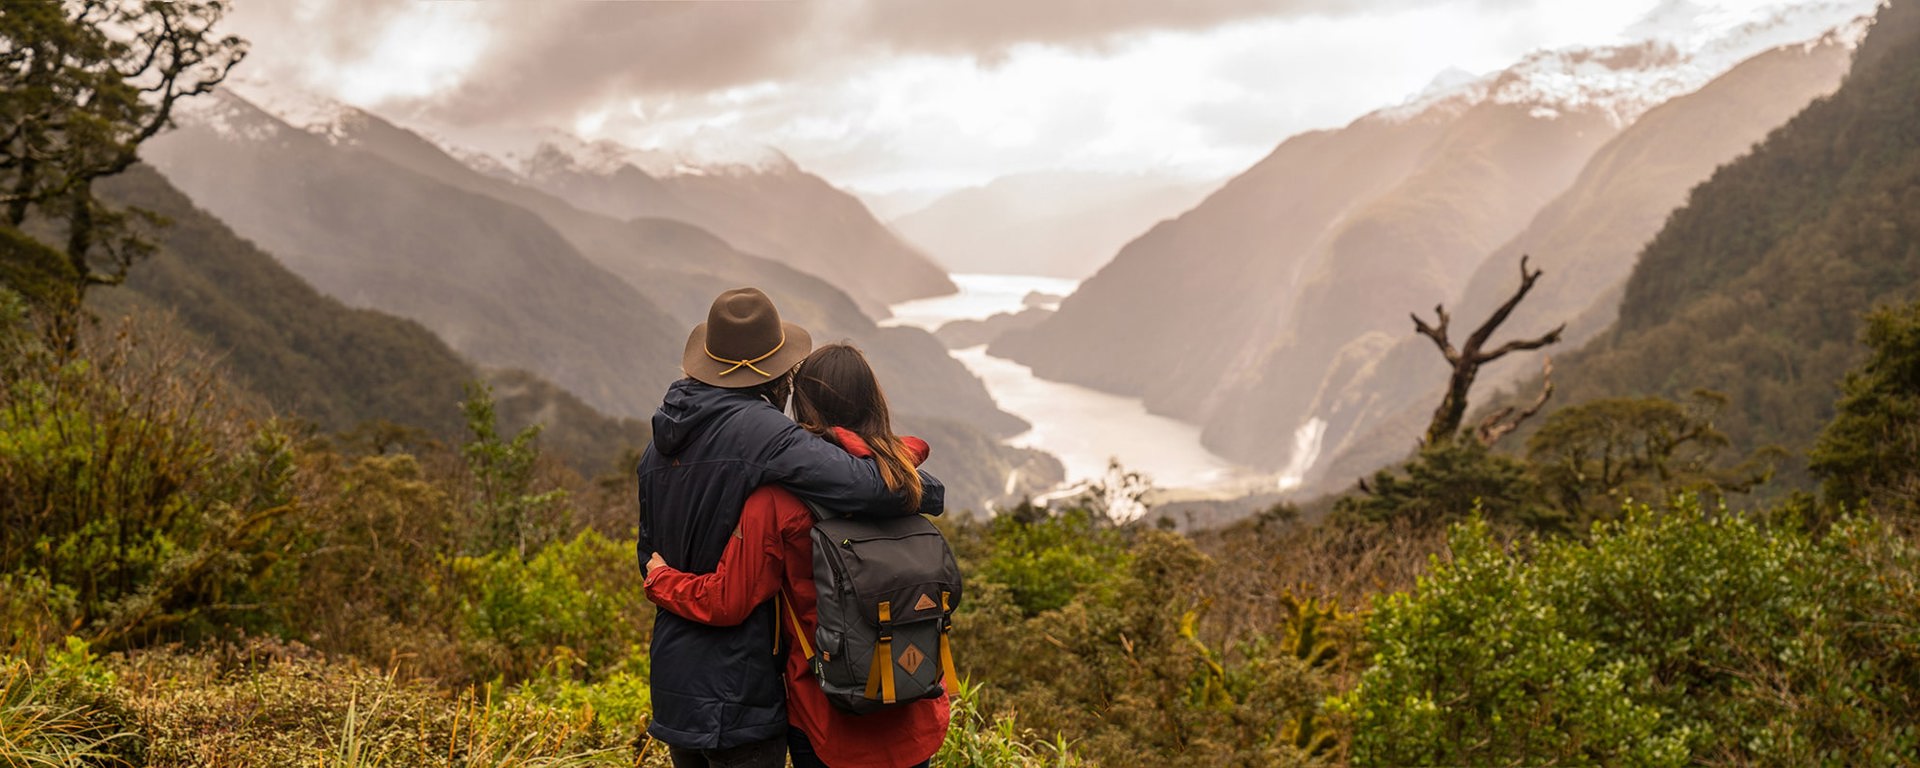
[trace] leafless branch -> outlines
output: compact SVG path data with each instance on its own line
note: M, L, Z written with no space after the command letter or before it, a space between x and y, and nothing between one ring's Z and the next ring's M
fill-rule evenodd
M1543 363L1543 385L1539 396L1528 408L1514 416L1514 406L1506 406L1483 421L1477 429L1478 438L1482 445L1490 447L1499 440L1517 429L1520 424L1538 413L1555 391L1555 385L1551 378L1552 370L1552 362L1549 356Z

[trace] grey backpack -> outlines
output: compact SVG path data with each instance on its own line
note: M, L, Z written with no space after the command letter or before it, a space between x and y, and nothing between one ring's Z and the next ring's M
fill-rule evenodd
M949 638L952 613L961 598L962 579L952 552L936 527L922 515L881 519L834 517L809 504L816 520L812 532L814 576L818 594L817 654L808 645L790 605L784 608L830 703L856 715L939 695L957 682Z

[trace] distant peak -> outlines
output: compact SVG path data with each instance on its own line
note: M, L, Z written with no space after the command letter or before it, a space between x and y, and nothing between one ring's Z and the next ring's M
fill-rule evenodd
M1407 122L1437 113L1455 114L1485 100L1493 75L1478 75L1456 67L1450 67L1434 77L1425 88L1409 97L1400 104L1374 112L1368 117L1393 122Z
M1437 74L1420 93L1424 94L1439 93L1453 91L1481 80L1482 76L1456 66L1451 66Z
M1859 44L1878 0L1821 0L1784 3L1756 8L1732 9L1685 0L1669 0L1627 31L1631 41L1615 45L1571 47L1531 52L1506 69L1479 77L1453 67L1437 75L1427 87L1398 105L1369 114L1365 119L1405 122L1457 114L1482 102L1527 106L1531 116L1551 120L1569 113L1600 113L1619 126L1630 123L1655 105L1696 90L1744 61L1772 49L1790 45Z
M558 129L544 129L534 134L531 148L522 153L508 153L505 160L530 177L556 172L569 172L608 177L628 167L657 178L680 176L741 176L797 172L799 167L784 154L769 146L738 142L699 142L673 149L641 149L607 138L589 140Z
M370 116L361 109L319 94L257 78L237 77L228 80L222 87L295 129L321 136L334 143L350 143L354 130L366 122Z

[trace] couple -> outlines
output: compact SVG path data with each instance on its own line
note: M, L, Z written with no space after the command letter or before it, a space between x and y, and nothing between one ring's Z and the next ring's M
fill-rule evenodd
M892 517L943 511L944 488L936 478L916 469L930 451L924 441L892 435L886 402L866 360L856 348L836 344L814 350L806 330L781 320L770 298L755 288L724 292L712 305L708 322L693 329L682 360L686 378L673 384L652 420L653 440L638 465L640 519L638 548L649 598L658 605L651 650L652 736L669 745L675 768L783 766L790 749L795 767L896 768L926 765L945 737L950 712L947 694L856 716L831 707L801 648L811 648L816 622L810 512L801 498L841 516ZM781 412L790 395L798 423ZM794 609L784 622L776 601Z

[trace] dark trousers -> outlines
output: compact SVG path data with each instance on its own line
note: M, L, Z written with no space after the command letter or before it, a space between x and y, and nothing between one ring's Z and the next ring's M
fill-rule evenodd
M793 768L830 768L818 758L805 734L798 728L789 728L786 740ZM930 760L917 764L908 768L929 768Z
M786 744L784 739L777 737L770 739L729 748L712 750L669 747L669 754L674 768L785 768L785 759Z

